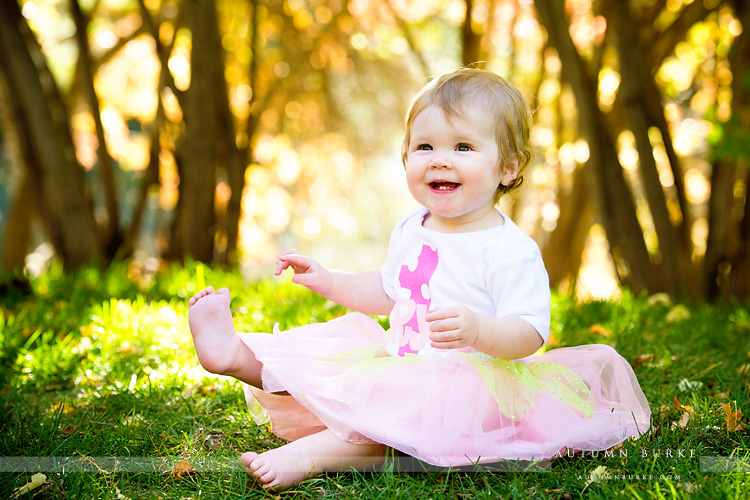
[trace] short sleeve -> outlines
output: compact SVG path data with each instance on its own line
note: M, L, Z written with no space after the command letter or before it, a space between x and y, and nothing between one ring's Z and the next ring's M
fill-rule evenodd
M549 277L538 249L534 246L526 251L516 252L509 256L502 256L490 269L488 276L488 289L492 296L496 311L497 317L516 316L528 321L538 332L546 345L549 336L551 304L551 294L549 284Z

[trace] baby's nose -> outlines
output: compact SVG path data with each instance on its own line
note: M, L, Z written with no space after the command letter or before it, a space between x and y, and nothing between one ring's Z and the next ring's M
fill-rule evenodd
M431 161L429 166L433 169L446 168L451 168L451 164L449 160L445 156L441 155L436 155Z

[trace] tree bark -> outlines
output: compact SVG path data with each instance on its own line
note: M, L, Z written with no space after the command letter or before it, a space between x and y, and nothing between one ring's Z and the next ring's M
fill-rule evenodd
M3 234L2 270L24 269L25 264L31 242L32 226L35 213L34 190L31 182L28 177L24 176L15 192L7 214L7 220Z
M659 96L649 69L644 63L643 55L646 51L642 47L628 7L628 2L614 0L610 2L612 10L609 26L616 34L618 41L621 81L618 97L624 101L620 108L623 112L626 125L634 135L640 163L639 169L645 194L657 234L660 256L660 266L664 281L660 288L674 296L685 291L686 286L685 279L692 275L689 264L692 254L692 245L689 239L679 238L675 227L671 222L665 194L660 179L649 136L649 128L655 125L652 110L662 110ZM672 170L679 172L679 167Z
M183 6L188 9L192 36L191 82L185 98L185 133L179 162L180 194L175 223L176 238L171 239L176 248L170 248L170 252L180 258L189 256L201 262L212 262L214 255L215 218L214 204L216 180L216 113L212 106L214 89L212 37L218 29L214 2L207 0L188 0Z
M20 12L17 2L0 2L0 64L7 86L19 111L16 123L19 138L27 144L21 145L27 175L38 189L39 210L49 237L65 267L74 267L90 261L102 262L103 254L89 196L85 187L83 171L77 161L68 120L61 97L45 61L45 57Z
M225 55L218 29L218 20L214 19L212 25L216 25L217 29L210 32L214 54L212 71L214 91L214 107L218 132L216 139L217 143L218 164L224 166L231 193L223 214L222 220L218 227L223 238L220 259L225 265L233 266L239 262L238 247L239 226L241 215L241 200L244 187L245 169L247 164L246 157L237 145L237 133L230 105L225 74ZM252 136L248 134L248 142L252 140Z
M704 296L711 301L719 298L720 290L726 285L720 269L726 269L732 256L737 252L738 242L737 227L734 211L735 204L733 190L738 174L737 165L725 160L716 160L712 166L711 183L712 193L708 203L708 224L709 230L703 262L704 290Z
M465 19L462 25L462 62L464 66L483 61L481 46L481 35L474 32L472 25L473 0L465 0L466 8L466 12ZM484 66L480 64L479 66Z
M587 169L579 167L574 174L574 178L570 191L558 195L560 211L560 216L557 226L542 250L543 258L549 272L550 284L553 288L558 286L566 279L570 280L571 286L570 290L574 291L574 287L582 262L582 256L588 234L594 222L594 207L586 188Z
M584 64L574 45L567 29L569 25L565 15L563 0L538 0L535 4L539 19L548 32L548 44L558 50L566 80L570 82L578 103L580 128L589 145L590 158L585 167L589 177L589 187L594 197L597 211L606 231L620 281L636 292L644 289L655 291L660 289L661 280L655 279L656 271L650 260L636 215L633 200L624 179L614 143L608 132L608 126L598 106L595 84L588 75Z
M108 258L112 258L121 244L122 240L120 225L118 199L115 187L114 162L107 149L105 132L101 118L99 102L94 85L94 73L92 66L87 33L87 21L80 8L78 0L70 0L71 11L76 27L76 40L78 48L78 65L82 73L81 81L83 85L84 99L93 117L98 144L97 151L97 161L103 196L108 220L103 229L104 243Z
M750 80L750 62L747 56L750 51L750 35L748 31L750 24L750 3L746 0L736 0L732 2L736 14L745 30L735 39L729 55L729 59L733 74L732 87L733 94L732 113L737 116L738 122L746 134L750 134L750 90L747 85ZM727 289L729 295L744 299L750 296L750 201L748 197L748 182L750 182L750 158L737 158L738 165L734 168L742 169L744 180L744 208L736 225L736 233L738 237L738 245L737 252L731 257L731 272ZM734 191L728 191L724 196L732 196ZM723 193L716 193L720 197Z

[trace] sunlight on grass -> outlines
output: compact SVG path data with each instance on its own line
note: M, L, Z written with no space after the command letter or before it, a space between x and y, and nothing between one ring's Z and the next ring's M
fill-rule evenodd
M271 332L276 322L283 329L336 317L346 310L282 279L247 282L237 274L218 271L196 263L152 274L130 262L104 272L89 268L70 275L55 270L32 280L31 291L13 291L0 306L0 457L117 457L169 463L157 472L65 473L60 470L45 471L46 479L38 490L48 497L122 498L151 497L177 498L262 496L237 460L242 451L268 449L282 444L266 427L253 424L246 409L242 389L238 381L209 375L198 365L187 324L187 298L206 284L229 287L234 292L231 305L237 330ZM633 366L653 411L653 432L637 440L630 440L606 453L561 456L547 474L501 473L348 474L321 476L294 489L302 499L330 495L347 498L444 497L496 498L498 494L526 498L537 496L674 498L703 497L739 498L746 487L747 473L701 472L701 457L727 457L748 449L747 425L750 360L750 316L746 304L715 305L680 303L664 295L634 297L625 290L617 299L578 301L566 295L554 294L550 349L588 343L612 344ZM7 497L30 480L30 474L4 471L0 496ZM223 468L193 471L201 459L218 460ZM176 462L188 463L177 471Z

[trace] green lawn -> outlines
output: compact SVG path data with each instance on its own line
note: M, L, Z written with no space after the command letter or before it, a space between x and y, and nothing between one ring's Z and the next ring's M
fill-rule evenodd
M242 390L238 382L209 375L199 367L187 328L187 297L207 284L231 287L237 330L270 331L277 321L282 329L334 317L345 311L297 286L271 280L247 283L240 276L194 264L153 275L135 265L121 264L105 272L89 269L66 275L57 270L31 281L30 288L17 281L0 287L0 458L0 498L8 498L41 470L46 477L43 484L18 498L250 498L271 496L256 486L238 465L241 451L266 449L281 444L265 427L254 425L245 407ZM653 432L609 452L556 459L547 471L511 472L351 473L318 477L280 495L289 498L589 498L748 498L748 465L727 472L709 471L711 457L748 458L750 447L748 420L734 410L750 414L750 317L747 304L673 304L662 297L634 297L626 292L620 301L577 303L562 295L554 296L552 348L589 343L610 343L633 365L653 411Z

